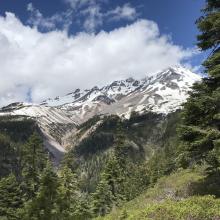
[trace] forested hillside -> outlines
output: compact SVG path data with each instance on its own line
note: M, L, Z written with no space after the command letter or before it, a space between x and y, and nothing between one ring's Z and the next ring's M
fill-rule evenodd
M26 147L28 142L32 139L34 134L37 140L39 134L39 130L37 126L35 121L32 120L25 117L14 116L4 117L0 117L0 134L1 152L0 156L1 160L0 167L0 173L1 177L8 176L12 171L17 177L21 175L21 168L23 162L21 161L23 156L24 151L27 151ZM41 143L40 137L38 142ZM30 151L30 155L32 154Z
M54 165L44 143L44 137L35 120L22 116L0 116L0 220L57 220L120 219L175 220L220 220L220 61L220 0L208 0L203 15L196 23L201 32L198 38L198 47L202 50L211 52L209 56L203 64L207 75L202 81L195 84L187 101L180 110L167 114L154 113L149 111L141 112L132 112L129 119L115 115L97 115L84 123L76 126L75 131L67 135L68 150L58 168Z

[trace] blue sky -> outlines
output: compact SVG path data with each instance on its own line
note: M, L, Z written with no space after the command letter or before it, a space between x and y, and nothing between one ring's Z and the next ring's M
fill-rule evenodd
M182 1L174 0L132 0L128 1L124 0L112 0L107 3L102 3L103 10L108 10L113 9L118 6L128 3L133 7L135 7L138 13L138 18L143 18L155 21L159 26L161 33L171 34L173 41L177 44L179 44L185 47L190 47L196 45L196 36L198 33L195 23L196 19L201 15L200 9L204 6L206 0L186 0ZM36 9L38 9L45 17L49 17L57 13L61 13L69 8L68 4L61 0L24 0L20 1L14 0L1 0L0 14L4 15L6 11L13 12L20 18L22 22L26 23L28 19L30 14L27 10L27 4L32 3ZM123 26L132 21L119 21L117 22L104 22L103 26L98 27L96 31L104 30L109 31L117 27ZM70 34L73 34L81 30L78 24L73 24L70 29Z
M47 97L65 94L78 87L83 88L105 84L113 80L132 76L138 78L144 77L171 65L183 64L197 71L202 61L207 55L203 53L197 54L196 49L196 36L198 32L194 21L201 15L200 9L205 5L205 0L119 0L19 0L1 0L0 15L0 44L2 48L2 54L0 51L0 59L2 63L0 71L1 77L5 79L0 86L0 105L13 101L31 100L38 102Z

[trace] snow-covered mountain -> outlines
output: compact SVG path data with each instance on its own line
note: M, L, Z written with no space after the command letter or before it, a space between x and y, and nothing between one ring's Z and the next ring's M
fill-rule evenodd
M0 115L19 115L34 118L37 122L45 138L45 145L59 162L67 146L68 148L68 137L77 132L77 126L97 114L116 114L122 117L128 118L132 111L142 112L147 111L151 111L159 113L167 114L180 108L181 106L186 100L188 96L188 92L194 83L201 80L200 76L180 66L178 67L172 67L153 75L154 76L138 80L131 78L114 82L101 88L96 87L86 90L82 90L78 89L73 92L61 97L57 97L53 99L49 99L39 104L21 103L14 103L0 109Z
M15 103L5 107L0 110L0 115L4 114L17 115L25 115L31 117L36 118L40 125L44 129L51 129L51 125L58 124L72 124L74 125L79 124L87 120L97 114L116 114L120 116L128 117L132 111L139 111L137 112L150 111L166 114L180 108L181 104L186 101L188 94L187 94L194 82L202 80L200 76L183 67L179 66L177 67L172 67L153 75L153 76L138 80L131 78L114 82L101 88L96 86L91 89L83 90L77 89L73 92L63 96L52 99L48 99L39 104Z
M54 99L48 99L41 103L41 106L55 107L63 111L67 111L71 114L71 118L80 123L85 121L96 114L116 114L121 116L128 117L132 111L136 111L140 112L145 111L152 111L166 114L180 108L181 104L185 101L188 95L187 94L193 84L197 81L201 80L200 76L180 66L176 67L172 67L158 73L151 77L147 77L141 80L137 80L130 78L125 80L115 81L109 85L99 88L96 86L89 90L82 90L78 89L62 97L57 97Z
M172 112L181 107L182 103L185 102L188 96L188 92L193 84L194 83L201 80L200 76L183 67L180 66L176 67L172 67L153 75L153 76L138 80L131 78L114 82L101 88L96 86L91 89L83 90L77 89L73 92L63 96L52 99L48 99L39 104L14 103L1 109L0 111L0 115L10 114L11 115L25 115L31 117L36 118L40 125L44 129L51 129L51 125L58 124L72 124L74 125L79 124L87 120L97 114L116 114L120 116L128 117L132 111L142 112L145 111L150 111L167 114L167 113Z

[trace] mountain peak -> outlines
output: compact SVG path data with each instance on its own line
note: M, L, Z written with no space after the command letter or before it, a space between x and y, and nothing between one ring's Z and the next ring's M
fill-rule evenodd
M173 66L175 67L170 67L153 75L140 80L135 79L131 77L127 79L114 81L112 83L101 88L95 86L91 89L81 90L79 88L74 91L64 96L59 96L53 99L49 99L41 103L41 111L48 112L50 107L65 112L65 116L69 117L77 123L81 123L93 116L97 114L116 114L121 116L128 117L132 111L136 111L140 112L147 111L152 111L166 114L180 108L183 102L187 100L189 89L190 91L192 85L197 81L202 80L200 76L181 66ZM23 108L28 106L21 103L14 103L2 109L13 111L17 109ZM36 108L34 108L34 112L36 112ZM26 114L28 112L22 111Z

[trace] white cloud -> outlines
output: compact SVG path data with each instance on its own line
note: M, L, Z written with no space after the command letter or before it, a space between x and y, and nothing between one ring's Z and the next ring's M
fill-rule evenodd
M107 21L113 21L113 20L117 21L122 19L131 21L136 19L138 16L138 14L135 8L133 7L128 3L127 3L122 6L117 6L115 9L104 12L101 9L101 8L100 4L98 4L90 0L85 0L85 2L90 3L90 5L86 7L87 8L83 10L82 9L81 14L85 16L85 21L84 19L83 25L84 29L89 32L95 32L99 26L100 27L101 27L105 19Z
M86 31L90 33L92 32L96 32L98 28L102 26L104 22L108 23L114 21L125 20L134 21L138 16L137 10L128 3L127 3L122 6L118 6L114 9L109 11L103 10L103 4L109 2L106 0L63 0L69 6L68 9L62 12L53 14L52 16L46 17L37 9L36 9L32 3L27 4L27 10L29 13L29 18L26 23L37 28L41 31L45 32L50 31L57 29L64 30L68 31L72 24L79 25L81 30Z
M85 18L83 25L84 29L89 32L96 32L94 31L98 28L96 27L102 26L103 22L103 13L101 13L100 6L98 5L95 5L91 6L82 11L81 14L82 14L86 17Z
M76 9L85 5L91 3L91 0L66 0L64 1L72 7L70 8Z
M103 12L100 5L95 3L90 5L80 12L82 13L80 14L84 15L85 19L83 23L84 30L91 33L96 31L98 27L101 27L104 21L104 19L109 20L113 20L117 21L122 19L127 20L131 20L131 21L136 19L138 15L135 8L131 7L129 3L125 4L121 7L122 6L117 6L114 10L110 10L106 12ZM84 0L87 1L89 0Z
M140 78L146 76L146 74L154 72L172 65L176 65L192 54L192 52L175 45L165 36L160 36L157 24L151 21L145 20L140 20L130 25L116 29L110 32L101 32L97 34L81 33L74 36L68 36L67 31L53 31L45 33L41 33L36 28L23 25L13 13L7 13L5 17L0 16L0 43L1 47L0 54L0 105L4 105L16 101L27 101L29 94L34 102L39 102L46 98L64 94L78 88L87 88L96 85L101 86L114 80L132 76L136 78Z
M82 7L87 6L87 7L91 5L97 5L99 3L106 3L109 1L107 0L64 0L64 2L68 4L73 9L78 9Z
M111 17L110 18L110 19L115 20L119 20L124 19L129 20L133 20L137 18L138 14L135 8L133 7L128 3L124 4L121 8L121 6L117 6L114 10L111 10L107 12L107 16Z
M56 29L58 25L60 29L63 29L68 30L68 29L72 23L73 17L73 11L71 10L67 10L61 13L56 13L50 17L44 17L42 13L37 9L34 7L32 3L29 3L27 6L27 10L30 14L30 16L28 20L27 19L27 23L39 29L40 30L46 31L50 31Z

